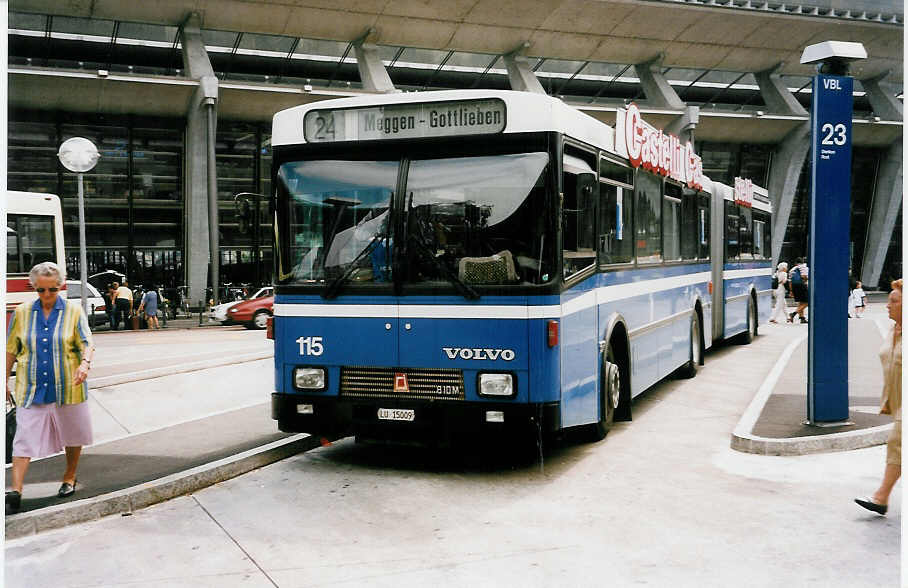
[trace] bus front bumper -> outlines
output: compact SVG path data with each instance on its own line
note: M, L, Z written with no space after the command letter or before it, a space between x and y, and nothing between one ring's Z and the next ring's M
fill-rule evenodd
M548 433L558 429L560 422L558 403L516 403L379 399L352 399L294 394L272 393L272 418L278 421L279 430L286 432L302 432L333 438L339 438L353 434L366 438L392 440L429 439L433 438L449 440L461 437L519 436L536 432ZM392 420L379 418L380 409L392 410L396 417L412 417L412 420Z

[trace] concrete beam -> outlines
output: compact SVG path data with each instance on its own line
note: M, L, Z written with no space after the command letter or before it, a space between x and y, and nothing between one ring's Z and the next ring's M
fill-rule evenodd
M354 42L354 49L357 61L357 65L363 87L367 92L388 93L400 92L394 85L379 55L377 45L360 42Z
M207 303L205 294L208 283L209 265L211 258L209 214L209 173L214 174L214 170L209 170L209 133L215 130L209 128L208 109L213 109L216 118L218 82L203 44L200 31L201 24L198 14L193 13L184 21L182 38L184 67L188 77L197 80L199 85L189 100L186 109L187 124L185 145L186 161L186 172L184 180L185 223L184 244L185 249L184 270L190 304L194 306L200 301Z
M774 267L779 263L779 256L784 239L795 194L802 169L810 148L810 122L804 122L790 131L774 151L769 176L768 189L774 212L774 221L772 229L772 262Z
M507 70L510 84L512 90L546 94L544 89L535 74L530 67L529 60L524 57L511 53L504 55L504 59Z
M888 286L888 284L880 284L881 274L892 237L896 220L903 198L902 168L903 164L903 150L902 139L898 139L891 144L879 169L866 236L861 271L861 280L867 287Z
M804 116L808 115L807 110L800 104L792 93L785 85L777 71L782 67L781 63L772 68L753 73L758 84L763 99L769 112L781 114Z
M695 130L699 122L699 116L700 110L699 106L686 106L683 114L676 117L664 130L677 136L681 139L682 144L688 141L695 145Z
M662 54L652 60L633 65L645 93L647 104L651 106L679 110L685 109L686 105L670 85L662 73Z
M881 87L881 82L891 73L887 71L880 75L865 79L860 80L875 115L884 120L903 120L903 105L895 96L893 92Z

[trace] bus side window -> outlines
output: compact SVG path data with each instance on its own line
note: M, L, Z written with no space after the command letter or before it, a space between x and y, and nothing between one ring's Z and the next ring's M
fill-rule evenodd
M685 188L682 193L681 212L682 219L681 230L681 255L683 260L694 260L699 258L699 242L702 237L700 223L697 194L695 191Z
M7 246L7 261L6 270L8 274L21 272L19 258L17 234L15 226L15 221L12 215L8 215Z
M661 233L662 193L662 182L660 177L638 169L636 177L635 189L634 222L637 262L642 263L658 263L662 261Z
M627 263L633 261L632 191L627 188L600 182L599 231L598 246L601 264Z
M682 239L682 221L681 217L682 199L682 191L680 187L667 181L664 185L664 194L662 206L663 222L662 220L663 234L662 244L663 250L663 257L665 261L674 261L682 259L681 245Z
M725 202L725 262L738 260L739 254L739 222L738 209L737 205L731 202Z
M739 228L740 242L739 259L754 259L753 249L754 245L753 225L752 208L739 205Z
M563 273L565 279L581 270L593 265L596 257L594 231L596 191L598 187L594 173L582 174L565 173L563 180L564 197L562 215L563 251Z
M753 241L754 259L767 259L771 258L771 239L769 215L761 211L753 210L753 224L754 228Z
M711 228L710 219L710 196L701 192L698 198L699 202L697 218L697 228L698 258L702 260L706 260L710 259L710 232Z

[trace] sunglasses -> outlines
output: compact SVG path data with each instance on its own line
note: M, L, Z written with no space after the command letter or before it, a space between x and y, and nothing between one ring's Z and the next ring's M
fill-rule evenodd
M57 293L60 289L56 287L47 288L39 287L34 290L39 293L43 293L47 290L48 290L52 293Z

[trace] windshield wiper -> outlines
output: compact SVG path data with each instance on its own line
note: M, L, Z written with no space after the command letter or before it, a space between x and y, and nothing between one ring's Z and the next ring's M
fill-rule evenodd
M321 295L323 299L331 299L336 297L344 283L349 279L357 268L358 262L371 252L380 240L386 238L386 235L380 233L375 235L365 248L352 260L348 269L341 275L336 278L330 283L326 287L324 291Z
M433 265L439 271L452 283L462 296L470 300L478 300L482 296L470 286L464 282L440 260L434 254L422 238L421 231L417 230L411 231L408 230L408 236L418 247L418 248ZM407 215L407 224L409 225L410 214L412 211L413 194L411 192L408 204Z

